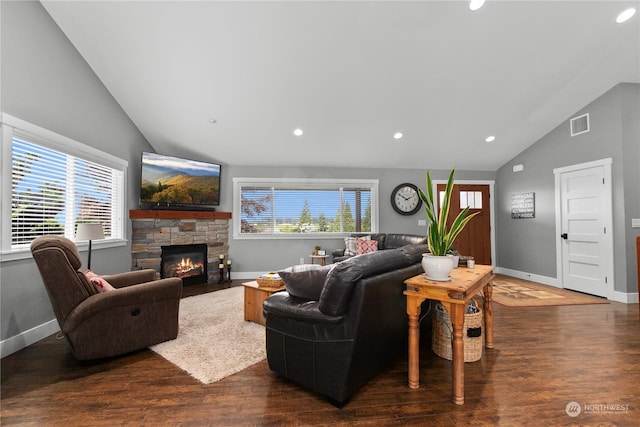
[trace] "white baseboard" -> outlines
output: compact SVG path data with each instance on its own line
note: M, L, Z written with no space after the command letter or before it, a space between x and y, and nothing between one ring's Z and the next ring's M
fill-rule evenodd
M536 275L524 272L498 267L494 267L494 273L502 274L547 285L562 289L559 279ZM614 301L629 304L638 303L639 298L637 293L627 293L618 291L614 291L612 301Z
M0 357L3 358L55 333L61 330L60 329L57 320L54 319L50 321L7 339L0 342Z
M238 272L236 273L232 272L232 279L243 280L254 280L267 272L263 271L259 271L261 272Z
M636 291L636 293L627 293L618 291L614 291L614 295L613 300L619 302L629 304L639 303L639 295Z
M556 278L532 274L525 272L518 271L500 267L494 267L494 273L507 275L513 277L538 283L558 288L562 287L560 283Z

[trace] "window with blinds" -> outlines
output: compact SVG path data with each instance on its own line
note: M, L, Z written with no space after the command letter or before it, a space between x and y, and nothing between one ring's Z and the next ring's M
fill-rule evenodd
M122 161L119 165L108 160L102 164L94 149L84 146L84 151L94 153L84 157L94 157L89 160L81 156L83 150L72 147L68 150L59 150L59 142L54 141L50 144L40 136L11 127L9 135L5 129L4 136L9 136L11 158L10 201L3 190L3 204L10 205L10 227L7 223L8 215L3 218L3 237L7 237L10 245L3 244L3 251L9 251L27 249L34 238L44 235L62 235L73 240L78 223L101 223L107 240L123 239L124 181L126 162Z
M301 237L309 235L332 235L357 232L377 232L377 206L378 180L354 180L342 181L317 179L313 180L259 180L247 178L234 178L234 198L236 211L241 213L234 218L234 231L236 236L257 237L262 236Z

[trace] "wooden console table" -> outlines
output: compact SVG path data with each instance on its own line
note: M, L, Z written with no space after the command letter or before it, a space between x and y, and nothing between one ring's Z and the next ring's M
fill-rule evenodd
M462 268L454 269L451 273L451 280L446 282L427 280L423 273L408 279L404 282L407 286L405 293L407 300L407 313L409 318L408 357L408 379L409 387L413 389L419 388L419 319L421 308L421 304L426 298L440 301L450 315L453 329L452 338L452 385L453 403L460 405L464 404L464 348L463 331L465 310L469 300L484 289L484 302L485 344L487 348L493 348L492 286L491 282L495 276L492 274L493 266L476 265L474 269Z

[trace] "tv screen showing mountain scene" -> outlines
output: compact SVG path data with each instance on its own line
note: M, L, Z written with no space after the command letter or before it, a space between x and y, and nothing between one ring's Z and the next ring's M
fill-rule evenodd
M146 152L142 152L141 184L141 194L140 198L141 204L151 204L159 206L218 206L220 199L220 165Z

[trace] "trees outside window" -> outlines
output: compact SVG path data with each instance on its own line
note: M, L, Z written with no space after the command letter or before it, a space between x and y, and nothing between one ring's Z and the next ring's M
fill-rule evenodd
M236 236L278 236L331 235L356 232L375 232L377 225L372 214L377 214L377 180L350 182L342 182L331 180L277 180L269 182L248 178L234 178L234 195L240 202L239 210L241 215L234 228Z
M62 235L74 240L76 225L81 222L102 223L106 239L123 239L124 203L124 178L126 171L126 162L61 136L3 114L3 144L7 144L4 152L11 153L10 158L4 159L3 178L11 183L10 192L2 193L3 205L10 206L10 222L6 216L2 223L3 250L9 252L26 250L34 238L44 235ZM101 162L102 155L105 161Z

